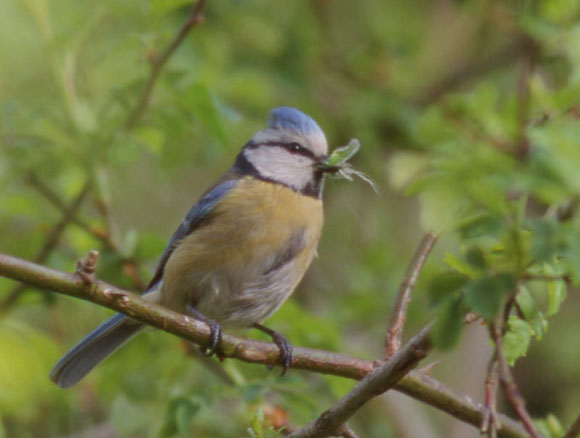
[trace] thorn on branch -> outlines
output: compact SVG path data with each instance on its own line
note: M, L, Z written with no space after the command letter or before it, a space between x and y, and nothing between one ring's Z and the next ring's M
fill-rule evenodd
M441 361L440 360L436 360L422 367L417 370L419 372L426 375L431 375L432 371L435 367L441 363Z
M111 289L107 288L103 290L103 294L108 298L120 301L122 304L126 304L130 302L128 295L125 291L117 289Z
M359 437L353 429L346 423L345 423L337 429L337 433L343 438L359 438Z

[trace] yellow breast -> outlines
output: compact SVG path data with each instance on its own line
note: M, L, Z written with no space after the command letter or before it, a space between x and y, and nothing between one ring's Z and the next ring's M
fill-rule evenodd
M242 295L248 291L241 290L249 284L255 284L285 249L292 238L297 232L303 233L303 248L295 257L291 278L283 280L288 283L280 293L282 302L296 287L315 255L323 221L322 201L302 195L282 185L266 182L250 177L245 177L224 197L212 211L206 223L195 230L179 244L167 263L163 277L164 300L168 306L182 310L186 303L195 304L207 300L209 295L215 296L216 302L229 300L233 303L237 295ZM279 291L281 285L272 285L271 290ZM224 319L225 315L215 315L215 319Z

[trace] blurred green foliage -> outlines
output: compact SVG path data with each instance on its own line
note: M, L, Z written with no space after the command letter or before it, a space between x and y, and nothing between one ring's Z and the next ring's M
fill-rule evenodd
M165 66L144 115L129 130L125 127L148 78L151 63L169 43L185 19L190 3L182 0L117 1L9 0L0 2L0 251L33 260L43 248L50 248L42 262L68 272L89 249L100 249L99 278L135 290L147 279L168 237L198 196L228 167L239 148L262 126L270 108L291 104L311 114L324 129L332 148L358 137L362 146L352 163L378 183L379 196L363 183L328 180L325 196L326 224L318 258L292 300L267 322L297 345L331 349L371 359L381 356L386 317L411 254L426 229L443 235L423 272L409 316L409 332L438 314L433 338L442 351L452 349L461 339L465 311L473 311L492 322L505 300L514 299L503 345L543 434L559 437L580 405L577 338L576 289L567 298L567 287L580 281L580 220L576 215L580 194L580 7L573 1L424 0L387 2L223 0L209 0L205 25L195 28ZM343 379L292 372L282 378L262 367L229 361L221 365L231 380L228 384L201 361L186 356L179 340L158 332L143 333L71 391L56 390L46 376L57 357L109 314L96 306L29 290L13 295L14 283L0 278L0 357L0 437L178 437L273 437L281 410L293 426L304 425L354 385ZM89 180L94 186L54 245L45 243L64 215L46 193L46 187L68 206ZM397 427L380 410L365 408L352 426L368 437ZM462 359L442 357L444 367L453 369ZM446 424L438 422L433 436L446 436Z

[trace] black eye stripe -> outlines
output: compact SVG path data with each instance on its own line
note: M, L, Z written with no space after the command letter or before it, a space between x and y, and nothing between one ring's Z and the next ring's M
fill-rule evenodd
M280 147L285 149L289 152L296 155L300 155L316 160L315 154L311 151L297 142L282 143L273 141L271 142L255 143L251 144L251 148L256 148L260 146L265 146Z
M300 155L311 158L315 158L313 153L309 150L298 143L294 142L290 142L292 143L283 144L282 147L283 147L291 153L294 154Z

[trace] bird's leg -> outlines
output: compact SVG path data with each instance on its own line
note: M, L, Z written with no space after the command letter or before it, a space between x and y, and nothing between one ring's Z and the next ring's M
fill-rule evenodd
M291 366L293 354L293 349L292 345L285 336L280 333L266 327L258 323L253 323L252 327L257 329L267 334L271 337L273 341L278 347L280 352L279 359L278 359L283 368L281 375L282 376L286 373L287 369Z
M187 308L189 314L191 314L194 318L199 320L205 323L209 326L210 330L210 340L207 346L200 346L200 351L204 356L209 357L213 355L217 347L222 339L222 329L220 325L215 321L207 317L190 304Z

